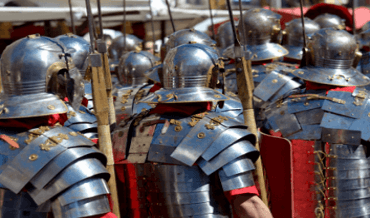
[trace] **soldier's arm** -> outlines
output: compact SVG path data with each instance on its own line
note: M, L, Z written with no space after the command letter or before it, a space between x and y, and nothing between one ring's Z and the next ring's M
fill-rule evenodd
M248 193L240 195L237 195L231 199L231 203L234 213L235 214L239 217L248 218L272 218L272 214L268 208L257 195Z

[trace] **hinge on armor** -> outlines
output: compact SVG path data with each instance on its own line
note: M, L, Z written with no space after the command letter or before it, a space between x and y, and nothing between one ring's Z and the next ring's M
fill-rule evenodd
M182 124L182 122L178 120L172 119L168 122L171 122L169 123L175 125L175 131L178 132L182 130L181 122Z
M145 90L143 89L144 90L140 90L136 93L135 97L134 97L136 102L134 103L138 104L141 99L142 99L144 94L145 94Z
M204 112L204 113L197 114L192 116L191 120L188 124L192 127L193 127L202 119L208 114L208 112Z
M220 125L223 121L227 121L229 119L223 116L217 116L219 117L212 118L210 122L210 123L205 125L207 129L212 129L212 130L216 128L214 127Z
M306 98L307 101L310 100L322 99L332 101L340 104L344 104L347 102L341 99L328 97L329 96L323 96L316 94L302 94L298 95L292 95L288 97L293 99L290 101L297 102L302 100L301 98L307 97Z
M123 94L121 98L121 102L122 104L126 104L128 101L128 99L131 94L133 90L129 90L124 94Z
M354 96L354 100L353 104L355 104L357 106L363 105L364 102L367 96L366 91L360 91L355 95Z
M44 144L40 144L41 151L42 150L48 151L52 148L50 147L54 147L60 143L64 140L68 140L69 139L68 135L61 133L60 132L57 136L53 136L46 140Z
M42 126L37 129L32 130L28 131L31 133L28 135L28 139L25 140L25 143L28 144L29 144L40 135L41 135L47 131L48 131L51 129L47 126Z

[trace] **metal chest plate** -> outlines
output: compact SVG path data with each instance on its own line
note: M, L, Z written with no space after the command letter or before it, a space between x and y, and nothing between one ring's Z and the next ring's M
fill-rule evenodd
M330 113L324 113L324 115L320 125L322 127L336 129L349 129L352 124L355 120L354 118L347 117Z
M64 151L70 148L82 146L93 146L94 143L66 127L57 127L53 128L47 127L41 127L38 129L34 129L29 131L27 140L20 142L23 143L27 142L28 144L18 155L11 160L0 175L0 183L4 185L17 194L34 176L54 158Z
M322 109L329 112L342 115L353 118L360 118L365 109L368 102L366 97L365 95L366 100L362 100L357 97L352 96L352 93L346 92L334 91L330 91L327 96L328 97L338 99L344 101L344 103L338 103L334 101L329 100L325 100Z
M271 97L283 87L291 78L283 75L273 71L263 79L255 89L254 91L254 95L264 101L268 101Z

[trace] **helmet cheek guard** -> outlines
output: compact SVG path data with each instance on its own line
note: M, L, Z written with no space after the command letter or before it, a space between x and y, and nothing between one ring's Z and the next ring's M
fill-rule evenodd
M83 79L80 73L73 63L69 59L68 65L64 62L57 62L53 64L48 68L46 76L47 91L53 93L57 95L63 99L67 97L70 105L76 110L78 110L81 104L84 93L84 86Z

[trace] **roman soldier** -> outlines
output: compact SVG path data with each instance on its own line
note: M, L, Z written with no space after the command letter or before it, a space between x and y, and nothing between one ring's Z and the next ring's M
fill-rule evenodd
M2 198L1 217L45 217L51 209L55 217L116 217L110 212L109 197L109 191L106 183L110 176L104 166L107 160L104 154L95 148L95 144L84 136L73 130L63 126L67 118L68 109L63 99L68 96L68 102L75 110L79 108L83 94L82 78L65 47L59 42L53 39L36 35L30 35L11 44L3 52L1 63L2 84L4 91L1 99L0 128L1 164L0 179Z
M360 56L355 38L346 31L329 28L325 28L314 33L308 43L308 65L294 71L293 74L305 81L306 87L298 94L291 95L267 107L266 111L267 121L265 128L273 134L277 132L292 142L292 152L293 156L292 165L293 197L294 204L292 211L293 217L368 217L370 213L370 202L369 183L370 167L368 158L367 146L370 136L367 125L369 117L369 93L362 87L370 83L370 79L355 69L357 63Z
M108 49L110 68L112 73L117 71L116 67L118 66L120 59L124 54L131 51L140 50L143 48L142 42L144 41L140 39L134 35L128 34L125 36L120 36L114 39Z
M217 46L220 52L221 55L225 49L232 45L233 45L234 42L232 28L231 24L232 25L230 21L229 21L222 24L218 27L216 36Z
M88 55L90 52L90 46L88 42L81 37L68 33L69 34L62 35L55 38L57 40L67 48L76 67L84 79L83 82L84 90L84 97L81 104L77 111L67 104L69 110L67 114L68 114L68 119L65 123L65 126L83 134L90 139L94 139L98 138L97 133L97 120L94 114L92 113L93 109L93 99L92 94L91 83L85 79L87 79L86 71L88 70Z
M285 29L283 32L283 38L282 43L283 47L287 49L289 53L284 57L283 61L289 63L300 64L302 59L304 43L301 18L297 18L285 24ZM320 25L308 18L304 18L305 26L305 30L306 38L311 37L314 33L320 29Z
M266 9L251 9L243 13L243 23L239 21L239 37L245 41L244 50L244 56L252 61L252 69L255 88L254 93L254 104L258 126L262 126L265 119L264 111L265 107L281 98L285 95L296 92L301 85L300 81L296 79L291 73L295 69L297 65L289 65L279 62L273 62L273 60L287 55L288 51L282 46L276 43L271 42L280 33L280 15ZM237 92L235 67L231 64L225 65L225 85L228 91ZM234 44L224 51L224 55L232 59L234 58ZM247 31L242 31L244 27Z
M258 197L252 174L254 167L253 162L258 158L259 152L254 148L255 136L248 131L244 125L212 109L214 103L219 104L229 98L211 87L217 79L217 74L220 69L218 56L215 50L207 46L199 44L186 44L171 49L167 54L163 64L163 88L143 98L140 102L157 105L156 107L142 112L133 116L121 123L113 133L113 140L117 174L121 185L121 213L128 217L231 217L230 205L236 217L272 217L268 209Z
M346 28L345 20L334 14L325 13L318 16L313 19L318 25L319 23L320 28L330 28L330 27L342 30Z
M158 65L159 58L148 52L144 51L138 51L132 52L132 51L127 53L122 56L118 65L118 77L120 82L117 86L116 84L113 94L116 98L115 103L116 119L118 124L124 119L138 112L140 113L143 108L137 109L137 105L139 100L144 97L148 94L153 85L148 83L148 78L144 76L146 71ZM150 106L145 103L144 108L150 108Z

